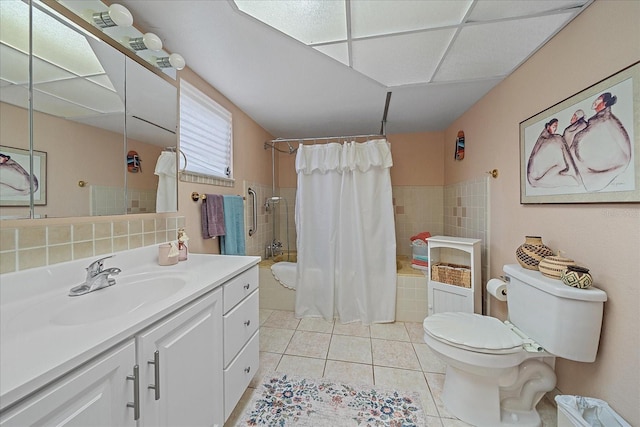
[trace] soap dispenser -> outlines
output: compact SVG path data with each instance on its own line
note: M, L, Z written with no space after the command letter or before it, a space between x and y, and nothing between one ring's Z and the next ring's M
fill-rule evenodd
M180 228L178 231L178 243L179 255L178 259L179 261L183 261L187 260L188 256L188 249L186 245L186 243L189 239L189 238L185 232L184 228Z

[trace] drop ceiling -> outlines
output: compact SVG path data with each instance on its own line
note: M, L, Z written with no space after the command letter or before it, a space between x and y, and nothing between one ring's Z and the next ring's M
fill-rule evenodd
M383 0L279 1L117 0L133 13L135 26L143 32L152 31L160 36L167 51L181 53L190 68L224 95L275 137L297 138L376 133L380 131L387 92L392 92L386 126L386 133L399 133L443 130L515 69L589 5L592 0L471 0L387 1Z

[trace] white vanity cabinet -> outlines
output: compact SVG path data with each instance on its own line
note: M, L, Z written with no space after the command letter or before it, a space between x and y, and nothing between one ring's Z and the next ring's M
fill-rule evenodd
M259 363L259 320L258 267L256 266L224 284L223 288L224 298L224 407L225 422L230 415L258 369Z
M134 406L134 380L126 377L133 377L135 361L135 341L131 339L66 376L27 399L15 408L4 413L0 419L0 426L20 426L47 425L84 427L91 426L114 426L135 427L134 408L127 405ZM43 350L41 357L47 357L47 352Z
M136 352L140 373L140 395L141 415L138 425L151 427L188 425L193 426L223 425L223 399L222 356L221 352L222 340L222 289L219 288L136 336Z

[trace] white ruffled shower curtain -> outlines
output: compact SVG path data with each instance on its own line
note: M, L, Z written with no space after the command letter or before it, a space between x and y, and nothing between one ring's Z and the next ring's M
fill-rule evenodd
M300 145L296 156L297 188L295 216L298 254L296 277L296 317L321 317L329 321L337 316L342 323L360 321L365 324L395 321L396 287L396 243L390 172L392 161L389 143L383 138L362 143L350 142L342 144Z

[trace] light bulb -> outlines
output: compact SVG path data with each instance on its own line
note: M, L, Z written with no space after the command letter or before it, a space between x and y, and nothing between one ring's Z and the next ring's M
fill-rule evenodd
M176 53L173 53L167 57L155 58L156 65L160 68L169 68L173 67L177 70L182 70L186 64L184 58L180 55Z
M133 38L125 37L125 44L128 44L134 51L138 51L148 49L155 51L158 51L162 49L162 42L160 38L156 35L152 33L147 33L140 37Z
M91 22L96 26L100 28L106 28L115 26L130 27L133 23L133 17L129 10L125 7L119 4L112 4L106 12L91 13Z

